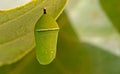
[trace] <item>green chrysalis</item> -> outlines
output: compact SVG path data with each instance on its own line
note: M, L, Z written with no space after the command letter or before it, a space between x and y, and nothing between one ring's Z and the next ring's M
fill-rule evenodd
M38 60L40 64L45 65L51 63L54 59L56 55L56 49L58 34L59 29L58 25L55 20L55 19L51 17L51 16L46 13L46 9L44 9L44 13L40 19L38 21L35 26L35 31L34 29L35 36L36 48L36 52L37 60Z

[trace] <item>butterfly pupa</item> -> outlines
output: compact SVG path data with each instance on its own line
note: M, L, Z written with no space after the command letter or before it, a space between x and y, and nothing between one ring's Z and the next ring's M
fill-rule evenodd
M35 26L34 32L35 36L36 49L36 53L37 59L38 60L40 64L45 65L46 65L52 62L54 59L56 55L56 51L57 41L58 37L59 27L54 18L48 14L46 13L46 9L44 9L44 13L40 19L38 21Z

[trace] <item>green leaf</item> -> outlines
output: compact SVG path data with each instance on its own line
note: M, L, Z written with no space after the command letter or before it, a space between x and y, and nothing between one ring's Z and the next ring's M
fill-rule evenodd
M57 19L58 15L59 16L63 9L66 3L66 0L35 0L35 1L33 0L33 1L26 5L18 8L6 11L4 11L0 12L0 66L3 65L7 64L11 64L11 63L15 62L20 59L33 49L35 47L34 34L34 27L38 19L42 16L43 8L46 8L48 12L53 18Z
M119 16L120 12L120 4L119 6L120 0L100 0L100 3L107 16L108 16L112 23L120 33L120 24L119 26L120 22L120 14Z

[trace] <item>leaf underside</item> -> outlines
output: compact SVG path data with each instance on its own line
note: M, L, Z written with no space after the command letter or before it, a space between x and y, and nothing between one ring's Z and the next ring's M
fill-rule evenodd
M59 16L63 9L66 3L66 0L37 0L32 2L28 4L27 4L24 6L14 9L6 11L4 11L0 12L0 66L7 64L11 64L11 63L15 62L20 59L24 56L35 47L34 34L34 27L38 19L42 16L43 12L43 8L46 8L48 12L53 18L57 19L58 15Z

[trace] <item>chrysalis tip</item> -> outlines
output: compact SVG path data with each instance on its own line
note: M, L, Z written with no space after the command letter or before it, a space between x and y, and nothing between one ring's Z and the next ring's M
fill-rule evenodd
M46 14L46 8L44 8L44 14Z

